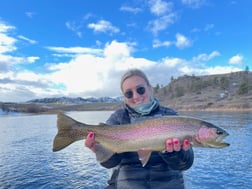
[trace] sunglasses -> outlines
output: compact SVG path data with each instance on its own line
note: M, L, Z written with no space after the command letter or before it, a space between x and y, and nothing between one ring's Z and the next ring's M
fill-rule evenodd
M139 95L143 95L145 92L146 91L145 87L141 86L137 88L136 91ZM129 99L133 97L133 91L131 90L129 90L125 92L124 95L125 97Z

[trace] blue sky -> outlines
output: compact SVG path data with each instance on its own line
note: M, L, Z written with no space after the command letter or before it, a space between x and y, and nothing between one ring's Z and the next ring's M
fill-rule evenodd
M148 75L153 86L159 85L167 85L171 77L175 78L184 75L202 75L227 73L244 70L246 66L252 67L252 36L252 15L250 9L252 1L248 0L176 0L172 1L158 0L108 0L104 1L96 0L1 0L0 11L0 101L21 102L36 98L68 96L73 97L80 97L121 96L119 84L121 74L130 68L141 68Z

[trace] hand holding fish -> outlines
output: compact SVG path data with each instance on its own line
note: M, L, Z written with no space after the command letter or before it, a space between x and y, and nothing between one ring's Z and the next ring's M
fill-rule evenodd
M102 162L103 162L109 159L114 153L111 151L103 147L102 145L95 141L94 136L94 132L89 132L87 136L84 145L85 143L85 146L92 150L96 155L96 157L97 161Z
M96 150L95 145L96 143L94 139L94 134L95 133L92 132L88 133L88 134L86 138L85 143L84 143L86 147L87 147L93 151L95 154Z
M179 140L178 138L175 138L171 139L167 139L166 142L166 150L167 152L180 151L182 148L185 151L189 150L190 146L190 144L189 140L185 139L183 142L183 144L181 145Z

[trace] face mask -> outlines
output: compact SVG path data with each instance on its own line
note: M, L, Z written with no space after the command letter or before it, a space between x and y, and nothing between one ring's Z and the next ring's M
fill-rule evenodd
M139 105L132 107L131 108L138 113L142 115L146 115L150 113L155 106L156 106L157 102L154 98L151 98L150 102L148 103Z

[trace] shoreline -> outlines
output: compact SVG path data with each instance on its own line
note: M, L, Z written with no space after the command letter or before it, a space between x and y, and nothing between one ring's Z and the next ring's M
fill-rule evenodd
M114 111L122 107L124 103L120 102L112 103L98 103L76 104L46 104L42 103L26 104L12 104L7 107L5 107L6 109L2 109L3 114L8 114L8 112L13 113L28 113L41 114L39 113L46 114L54 114L58 112L79 111ZM252 113L252 107L248 106L247 107L240 104L239 105L235 104L231 107L230 105L225 107L224 105L213 107L208 107L201 104L189 106L187 105L177 105L161 103L161 105L169 107L173 109L178 112L181 111L186 111L190 112L197 111L222 112L246 112L251 111Z
M207 109L175 109L178 111L186 111L190 112L194 111L211 112L245 112L252 111L252 108L246 108L242 109L238 108L209 108Z

